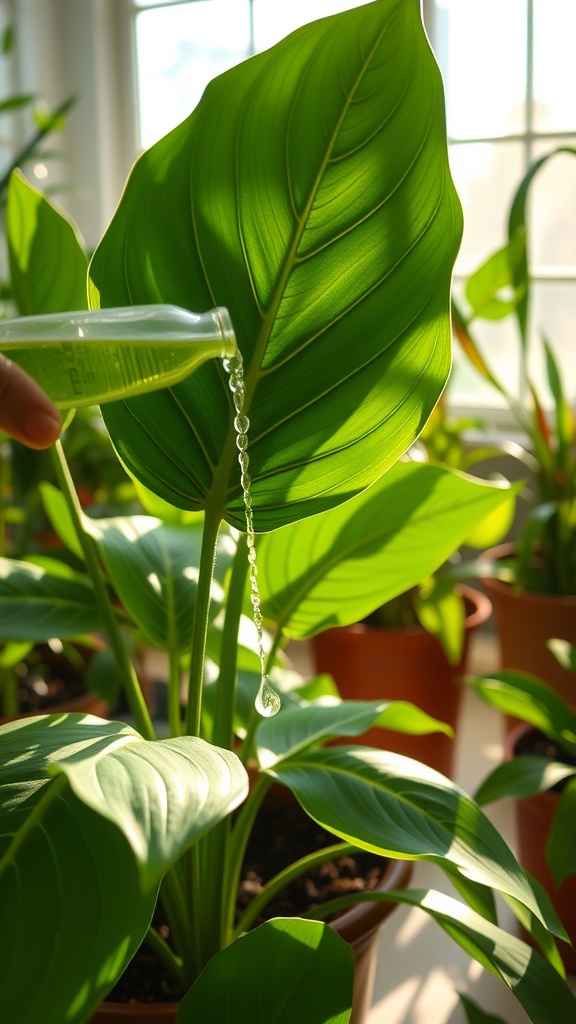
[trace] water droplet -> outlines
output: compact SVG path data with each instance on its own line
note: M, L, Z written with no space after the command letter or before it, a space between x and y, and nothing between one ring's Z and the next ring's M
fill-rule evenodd
M264 675L256 698L255 705L257 711L264 717L271 717L279 712L281 705L280 698L269 682L268 677Z

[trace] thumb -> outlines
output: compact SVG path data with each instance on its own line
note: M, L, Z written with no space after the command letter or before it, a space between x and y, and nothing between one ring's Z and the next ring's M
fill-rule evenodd
M61 416L56 407L35 381L20 368L0 353L0 427L14 438L32 448L43 449L55 442L60 435L62 424Z

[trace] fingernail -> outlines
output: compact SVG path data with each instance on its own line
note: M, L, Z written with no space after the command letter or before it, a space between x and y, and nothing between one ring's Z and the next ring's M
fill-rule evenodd
M62 426L61 417L57 414L55 415L49 412L37 410L29 413L25 419L23 426L24 432L31 442L41 447L47 447L59 438Z

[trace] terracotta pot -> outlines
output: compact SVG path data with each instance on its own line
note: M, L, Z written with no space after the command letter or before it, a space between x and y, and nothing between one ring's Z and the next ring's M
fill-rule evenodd
M456 681L465 671L470 636L473 630L486 621L491 613L491 604L484 594L469 587L461 587L467 608L463 654L459 665L450 665L438 640L420 626L397 629L375 628L362 623L329 629L313 638L312 645L317 671L332 674L343 699L386 699L410 701L434 717L456 728L461 702L461 688ZM435 733L423 736L412 736L372 727L365 733L348 741L386 749L420 760L449 777L453 774L454 740L442 733Z
M558 915L572 942L576 947L576 874L569 877L557 888L547 863L546 854L546 844L558 802L558 793L551 791L515 801L517 841L517 856L523 867L541 883L549 895ZM511 730L505 740L505 753L507 760L511 760L529 737L539 731L522 722ZM567 972L576 973L576 949L560 941L558 947ZM526 932L522 936L531 946L535 942Z
M536 675L554 688L567 703L576 708L576 681L574 674L561 667L545 645L548 639L558 637L576 644L576 596L564 596L543 594L533 591L518 591L508 584L498 580L488 579L483 582L494 607L500 655L500 666L504 669L518 669ZM502 545L486 552L485 557L491 560L514 556L514 545Z
M353 1006L350 1024L360 1024L364 1021L371 1002L378 949L378 931L383 922L396 908L395 904L373 902L358 904L344 913L330 925L353 947L355 963ZM104 1002L91 1019L90 1024L128 1024L132 1022L146 1021L152 1024L175 1024L178 1004L174 1003L147 1005ZM408 883L413 867L409 862L389 860L379 890L384 891L405 887Z

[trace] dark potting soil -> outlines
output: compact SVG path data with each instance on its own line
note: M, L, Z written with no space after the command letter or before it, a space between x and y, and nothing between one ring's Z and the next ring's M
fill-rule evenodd
M574 766L576 766L576 757L555 741L547 737L537 729L532 729L520 738L515 745L515 755L526 755L540 757ZM569 780L562 780L553 787L554 791L561 791Z
M55 655L48 649L41 648L31 652L26 660L18 664L15 669L17 684L17 694L19 713L29 713L36 714L49 713L51 709L85 693L85 685L81 672L67 661L65 657Z
M265 802L261 810L248 847L238 892L236 919L261 889L262 885L284 868L305 855L339 842L337 837L321 828L307 817L293 798L288 793L289 799L278 804ZM361 853L325 862L294 881L268 904L264 914L257 919L254 926L275 916L297 916L331 899L353 892L373 891L380 884L386 862L375 854ZM114 1002L137 1002L146 1003L178 1001L182 995L160 963L143 945L107 998ZM158 916L154 922L164 938L169 939L167 927L158 923Z

